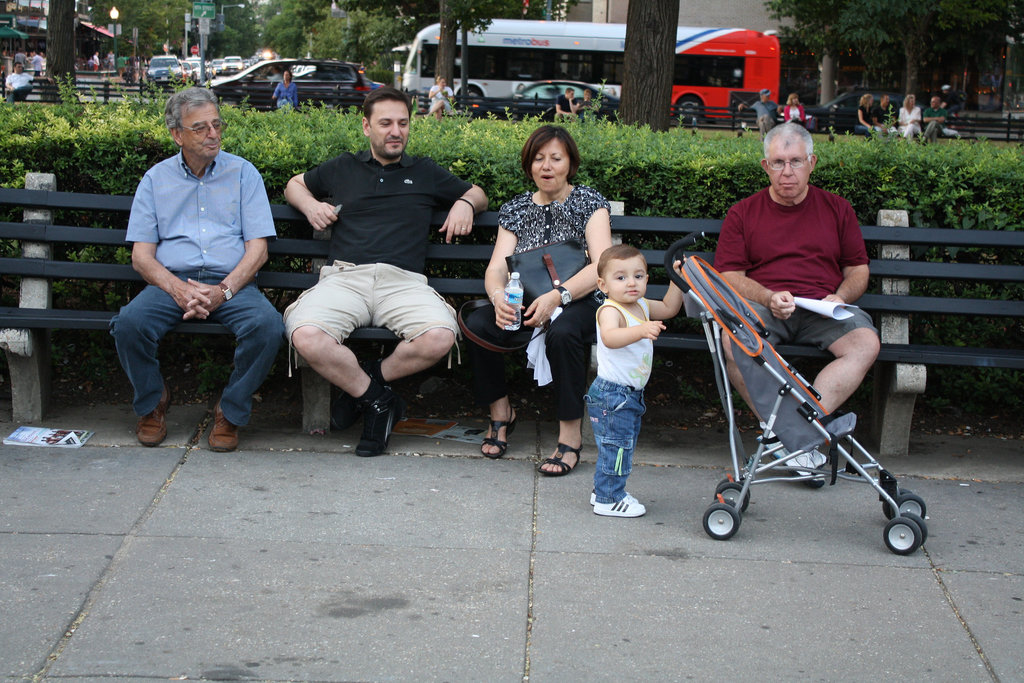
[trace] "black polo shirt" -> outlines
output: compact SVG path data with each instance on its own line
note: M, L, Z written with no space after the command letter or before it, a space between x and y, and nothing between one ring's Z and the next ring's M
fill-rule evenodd
M328 258L357 264L386 263L417 273L424 273L431 214L435 210L446 210L472 186L460 179L428 158L405 155L397 162L382 167L367 149L356 154L344 153L305 173L304 184L318 200L344 205L333 228Z

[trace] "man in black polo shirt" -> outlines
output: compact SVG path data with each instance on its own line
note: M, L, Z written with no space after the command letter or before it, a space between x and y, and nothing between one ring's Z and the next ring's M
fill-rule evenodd
M481 188L458 178L429 159L404 155L409 136L410 106L406 96L392 87L373 89L364 101L362 125L371 149L356 154L344 153L289 181L285 190L286 200L305 215L316 231L333 225L328 261L316 285L285 310L284 319L289 342L310 366L344 392L332 408L332 423L339 429L347 428L363 412L365 426L355 453L372 457L384 452L393 426L402 416L404 402L387 383L430 367L450 351L458 330L454 310L430 287L423 275L431 212L442 207L451 209L441 229L447 240L471 233L474 215L486 209L489 201ZM355 328L370 325L386 326L402 340L390 356L362 367L344 342Z

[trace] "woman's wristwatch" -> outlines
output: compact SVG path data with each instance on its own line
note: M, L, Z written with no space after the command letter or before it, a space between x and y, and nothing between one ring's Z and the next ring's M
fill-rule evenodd
M573 299L571 292L563 286L559 286L555 289L560 292L561 302L562 306L568 305Z

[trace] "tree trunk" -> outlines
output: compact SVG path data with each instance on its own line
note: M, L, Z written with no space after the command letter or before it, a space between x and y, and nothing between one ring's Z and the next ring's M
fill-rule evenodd
M455 52L457 40L457 25L448 6L447 0L441 0L440 15L440 37L435 68L435 74L445 78L449 86L455 89Z
M917 60L920 56L912 44L914 42L909 40L904 43L904 52L906 65L904 82L905 84L904 93L916 93L919 76L919 69Z
M925 58L930 45L929 38L929 30L936 13L935 9L930 9L926 4L913 8L907 17L906 26L903 35L904 54L906 62L904 93L917 93L920 65Z
M819 67L820 79L820 91L818 103L823 104L829 101L835 97L835 62L833 56L827 51L822 53Z
M75 75L75 36L74 32L75 0L50 0L47 33L46 75L56 81L70 77L73 82Z
M668 130L675 56L675 41L680 0L647 0L643 2L630 2L627 11L627 24L624 55L624 78L620 111L623 121L629 124L637 123L649 125L653 130L663 131Z

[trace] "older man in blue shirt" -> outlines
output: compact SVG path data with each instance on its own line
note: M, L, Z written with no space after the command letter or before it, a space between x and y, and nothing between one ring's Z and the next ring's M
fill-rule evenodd
M152 166L138 185L130 216L126 240L133 243L132 264L149 285L112 319L110 327L121 363L134 388L134 410L140 417L136 430L138 440L145 446L157 446L166 436L165 416L171 397L160 370L156 351L161 338L183 320L206 319L226 325L237 337L233 371L214 410L214 423L208 442L213 451L233 451L238 443L237 428L249 422L253 395L268 373L284 336L281 316L255 285L255 275L267 259L267 241L276 237L269 203L261 175L249 161L220 150L222 122L214 93L202 88L190 88L170 96L165 109L165 122L181 153Z

